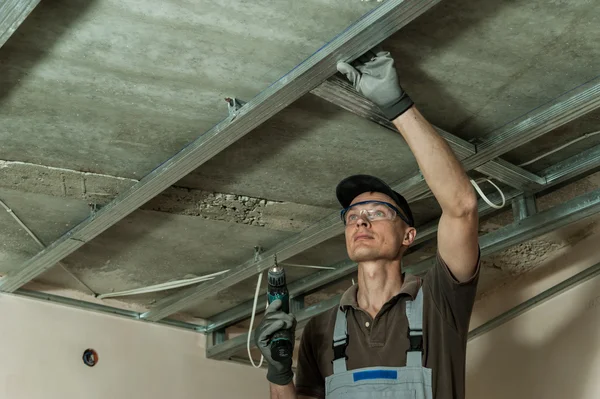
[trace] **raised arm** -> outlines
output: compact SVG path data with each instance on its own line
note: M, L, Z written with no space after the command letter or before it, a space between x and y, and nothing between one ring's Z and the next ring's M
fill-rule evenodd
M420 113L410 98L402 89L399 83L393 60L388 52L380 51L373 51L364 55L353 65L343 62L338 64L338 70L346 75L357 91L378 105L386 117L393 122L411 149L427 183L442 209L438 232L438 251L456 279L461 283L472 277L476 269L479 254L478 239L478 222L477 199L473 188L462 166L446 142Z
M470 279L475 272L479 254L478 239L478 220L477 199L473 188L462 166L446 142L425 119L414 105L393 121L413 152L423 175L427 183L442 209L438 230L438 250L441 256L456 279L460 282Z

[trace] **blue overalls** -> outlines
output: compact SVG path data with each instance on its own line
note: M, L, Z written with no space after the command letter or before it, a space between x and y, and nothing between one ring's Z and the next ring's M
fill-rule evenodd
M432 399L432 370L422 366L422 351L423 333L422 329L423 309L423 295L421 287L414 301L406 301L406 311L409 327L408 334L411 346L407 352L407 362L406 367L370 367L347 371L345 350L348 342L346 312L338 309L334 330L333 345L334 352L333 369L333 375L326 377L325 381L326 399L372 399L387 398L410 399Z

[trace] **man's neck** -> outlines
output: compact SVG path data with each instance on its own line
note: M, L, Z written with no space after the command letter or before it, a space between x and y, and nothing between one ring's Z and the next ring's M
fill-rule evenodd
M403 282L399 260L392 261L384 260L369 262L361 262L358 267L358 284L357 301L360 308L368 312L374 318L380 310L383 305L400 292Z

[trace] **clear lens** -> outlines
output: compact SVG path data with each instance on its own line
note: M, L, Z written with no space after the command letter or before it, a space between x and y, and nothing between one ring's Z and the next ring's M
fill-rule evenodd
M367 219L371 221L386 220L393 220L397 214L392 205L384 202L376 201L367 201L354 204L343 211L342 216L345 224L354 223L364 215L366 215Z

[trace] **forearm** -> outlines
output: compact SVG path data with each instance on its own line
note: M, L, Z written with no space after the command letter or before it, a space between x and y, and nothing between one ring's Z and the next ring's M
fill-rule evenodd
M397 118L393 122L406 141L415 157L425 180L444 212L453 216L460 217L466 212L471 212L476 205L476 197L470 181L461 164L447 143L436 131L417 109L414 105Z
M270 399L297 399L296 391L294 383L290 381L290 383L284 386L270 383Z

